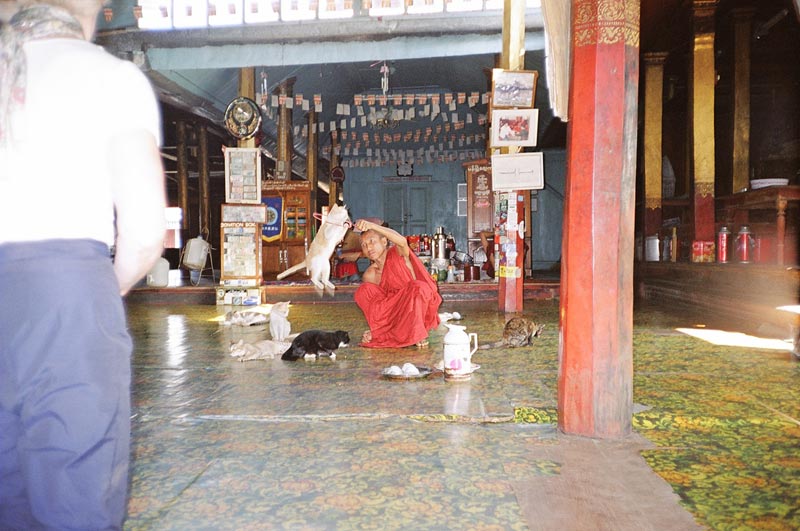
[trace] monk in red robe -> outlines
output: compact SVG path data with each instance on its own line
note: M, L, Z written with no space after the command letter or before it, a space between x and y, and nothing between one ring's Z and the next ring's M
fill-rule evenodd
M439 326L438 309L442 301L436 283L418 257L411 251L404 236L391 229L366 220L358 220L355 225L356 230L362 231L361 240L362 251L372 262L362 275L362 282L353 297L364 314L369 328L362 337L362 346L380 348L416 345L421 346L427 345L428 331Z

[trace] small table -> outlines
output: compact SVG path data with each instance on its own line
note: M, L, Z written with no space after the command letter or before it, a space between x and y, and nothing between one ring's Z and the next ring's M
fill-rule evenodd
M718 203L725 211L725 217L728 222L738 221L746 224L748 211L774 208L776 212L776 247L777 261L779 265L784 265L786 221L786 210L790 201L800 201L800 185L788 185L786 186L775 186L752 190L718 198ZM736 216L737 212L741 212L742 216Z

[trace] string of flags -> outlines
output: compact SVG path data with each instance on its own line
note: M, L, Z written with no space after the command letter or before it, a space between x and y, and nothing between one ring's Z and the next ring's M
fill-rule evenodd
M346 167L372 167L394 164L398 162L439 163L469 160L483 156L486 139L486 132L473 133L465 132L466 127L475 124L482 127L487 123L487 114L476 112L475 105L488 103L490 94L486 92L446 92L440 93L376 94L354 94L351 103L336 103L335 120L321 121L311 126L311 134L328 132L333 140L338 140L338 145L322 147L323 155L335 154L344 158L341 164ZM261 92L255 94L266 117L277 121L280 108L310 110L312 106L318 114L323 110L322 96L318 93L309 98L300 93L292 95L267 94L266 79L262 76ZM401 132L375 126L375 118L381 116L396 123L406 120L411 127ZM292 126L294 137L309 137L309 124ZM414 149L394 149L391 145L401 143L405 146L413 143L427 146Z
M488 104L490 92L473 92L468 95L464 92L458 93L442 93L379 95L381 94L353 95L353 104L337 102L335 114L340 118L329 123L329 130L352 128L367 125L371 114L387 109L393 113L393 118L400 120L412 120L418 117L429 117L432 122L440 115L446 121L457 123L464 121L472 123L470 111L465 113L462 121L458 105L467 104L469 111L479 103ZM283 107L290 109L298 108L306 112L310 110L313 102L315 112L321 113L323 109L321 94L315 94L312 99L305 98L303 94L288 95L284 94L273 94L269 95L264 92L256 92L256 99L260 100L262 109L269 118L274 118L274 110ZM323 124L320 132L324 132Z

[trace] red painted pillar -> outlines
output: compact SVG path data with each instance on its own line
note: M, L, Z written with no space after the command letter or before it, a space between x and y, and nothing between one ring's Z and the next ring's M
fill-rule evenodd
M632 304L635 175L637 126L637 95L639 71L639 0L574 0L572 16L572 78L569 97L568 156L561 284L558 395L559 428L566 433L602 438L620 438L630 433L632 409Z

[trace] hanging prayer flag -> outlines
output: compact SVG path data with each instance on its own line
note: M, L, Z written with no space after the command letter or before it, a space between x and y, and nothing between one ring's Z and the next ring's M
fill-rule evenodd
M283 201L282 197L267 196L260 199L266 206L266 221L262 226L262 239L267 242L271 242L280 238L282 230L282 219Z

